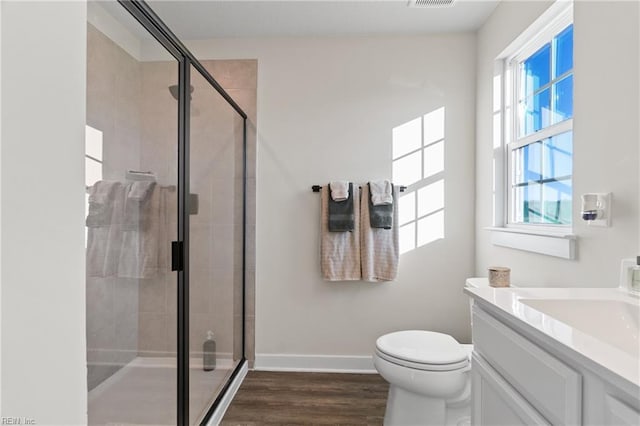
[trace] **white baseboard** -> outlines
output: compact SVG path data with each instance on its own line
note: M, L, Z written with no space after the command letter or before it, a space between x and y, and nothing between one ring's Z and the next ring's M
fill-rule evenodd
M256 354L254 370L261 371L279 371L302 372L324 372L347 373L376 374L372 356L311 355L289 354Z
M248 370L248 362L245 360L241 368L218 405L209 420L206 426L215 426L219 425L245 377L246 377Z

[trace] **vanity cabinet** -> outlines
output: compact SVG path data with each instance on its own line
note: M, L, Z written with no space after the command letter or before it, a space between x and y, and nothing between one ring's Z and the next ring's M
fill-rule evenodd
M559 342L545 342L521 324L516 328L509 319L491 311L491 306L482 307L479 303L474 303L472 310L472 320L474 351L472 357L472 425L580 425L640 425L640 391L630 383L608 376L605 371L592 368L569 350L563 350Z
M512 426L521 424L532 425L550 425L547 421L495 370L477 354L472 354L472 384L473 390L472 407L472 419L474 424L479 425Z

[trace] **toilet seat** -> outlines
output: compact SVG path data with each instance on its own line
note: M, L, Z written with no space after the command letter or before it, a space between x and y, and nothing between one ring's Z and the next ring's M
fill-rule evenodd
M469 365L468 359L457 363L445 364L432 364L418 363L392 357L376 349L376 355L380 358L391 363L407 368L425 371L453 371L465 368Z
M469 364L469 351L452 337L446 334L420 330L410 330L390 333L380 337L376 342L376 354L381 358L389 362L406 367L416 369L428 371L451 371L464 368Z

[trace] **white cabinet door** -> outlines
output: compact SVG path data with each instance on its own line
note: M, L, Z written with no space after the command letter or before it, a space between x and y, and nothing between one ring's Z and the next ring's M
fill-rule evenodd
M618 426L635 426L640 425L640 412L614 397L610 395L605 395L605 425Z
M472 424L480 426L487 425L496 426L535 425L549 425L550 423L543 417L489 365L481 356L474 352L472 358Z
M474 351L480 355L526 400L551 423L561 425L576 425L581 424L582 379L579 373L543 348L478 307L474 305L473 314L473 329Z

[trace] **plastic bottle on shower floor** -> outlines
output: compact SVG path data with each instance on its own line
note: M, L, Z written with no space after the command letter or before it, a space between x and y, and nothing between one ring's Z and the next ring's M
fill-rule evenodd
M215 369L216 363L216 344L214 340L214 335L212 331L207 331L207 340L203 344L203 371L211 371Z

